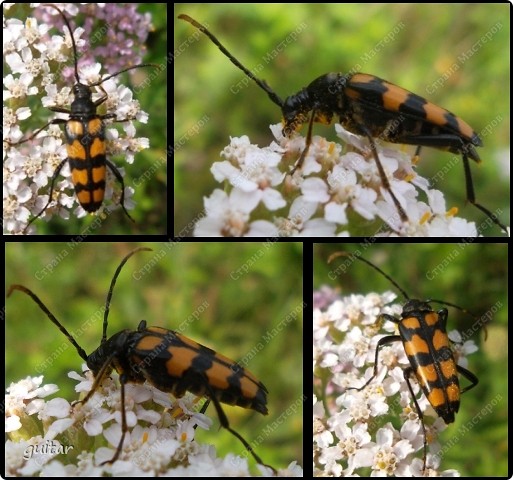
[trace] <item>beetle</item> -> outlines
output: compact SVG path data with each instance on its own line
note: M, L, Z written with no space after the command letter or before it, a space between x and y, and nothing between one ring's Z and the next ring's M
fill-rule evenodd
M406 302L403 306L400 319L388 314L380 314L378 318L394 322L398 327L399 335L389 335L379 339L376 346L372 376L359 388L351 387L347 390L363 390L378 376L378 358L380 349L384 346L396 342L401 342L411 365L403 370L404 378L414 403L422 427L424 444L423 471L427 468L427 434L423 416L409 378L415 377L424 395L437 414L447 424L453 423L460 406L460 395L478 385L478 379L472 372L457 364L451 349L447 329L448 310L444 307L436 312L431 307L432 302L455 308L471 316L478 322L479 318L467 310L454 304L439 300L425 300L411 299L403 288L392 278L378 267L363 257L346 252L336 252L329 257L328 264L340 257L345 257L351 260L357 259L365 263L385 277L403 296ZM472 383L462 389L460 388L458 372Z
M469 160L481 161L475 147L483 146L480 137L464 120L454 114L403 88L373 75L359 72L346 74L333 72L321 75L304 88L284 100L279 97L264 80L258 78L235 58L206 27L186 14L180 14L178 18L188 22L207 36L231 62L257 84L282 111L283 136L290 137L308 122L308 129L305 147L289 174L292 175L301 168L311 146L313 123L330 124L335 116L346 130L367 139L379 172L381 183L390 195L402 221L407 223L408 217L403 207L393 192L378 155L374 137L393 143L418 145L417 155L423 145L462 155L465 177L467 200L479 209L495 224L507 233L507 229L491 211L476 201Z
M114 369L119 374L121 405L122 434L113 457L100 465L109 464L117 461L121 454L125 437L128 430L125 407L125 385L129 383L141 384L146 381L161 391L171 393L177 398L181 398L187 392L206 397L214 405L222 426L236 437L252 455L256 462L270 468L276 474L275 469L263 462L250 445L238 432L231 428L227 417L222 408L221 403L235 405L267 415L267 387L250 372L236 362L190 339L178 332L160 327L148 327L146 320L141 320L136 330L126 329L107 338L108 318L114 287L121 270L130 257L139 252L153 250L146 247L138 247L124 257L117 268L111 281L105 304L103 330L100 346L88 355L63 325L50 311L35 293L26 287L18 284L11 285L8 292L8 298L16 289L29 296L68 339L93 373L94 381L90 390L83 399L74 404L83 405L87 403L105 379Z
M51 178L48 202L44 206L27 224L22 231L26 233L30 225L46 211L52 202L56 180L67 161L71 171L71 178L78 202L86 212L93 213L99 210L104 200L106 185L106 174L108 168L121 186L120 204L126 216L133 221L125 206L125 187L123 178L118 168L107 157L106 130L107 121L112 121L120 123L130 122L136 118L138 108L132 101L131 113L125 118L118 118L116 113L99 114L96 110L110 98L101 84L125 72L142 67L159 67L155 64L144 63L130 66L95 82L83 83L79 75L77 49L73 31L67 18L60 8L52 4L42 4L42 6L58 12L67 28L70 37L73 54L75 84L72 88L73 98L69 109L58 106L47 107L54 112L68 114L68 119L59 118L53 119L26 138L15 141L6 138L5 143L10 147L14 147L34 139L41 132L51 125L65 125L65 133L67 157L59 163L55 169ZM102 93L100 97L93 101L93 87L98 87ZM125 147L128 151L133 147Z

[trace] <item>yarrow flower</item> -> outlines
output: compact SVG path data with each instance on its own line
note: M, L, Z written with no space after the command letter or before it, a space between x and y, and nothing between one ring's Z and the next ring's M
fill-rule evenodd
M53 119L69 119L69 114L49 112L48 107L69 110L73 97L71 86L76 82L73 73L75 60L68 29L55 9L39 6L33 11L48 20L58 17L61 24L57 34L49 35L51 25L45 22L41 23L34 17L29 17L24 21L14 18L4 19L4 60L7 68L4 72L3 138L4 194L4 233L22 233L30 218L40 213L48 201L51 179L60 163L68 157L62 125L47 125L34 139L17 144L20 140L24 140ZM108 99L99 106L98 114L113 114L112 125L106 127L107 157L122 155L126 163L133 164L135 154L149 147L149 139L136 136L134 121L146 123L148 116L133 97L131 90L120 84L117 76L92 89L94 102L107 95ZM74 26L71 19L76 17L79 7L75 4L58 4L69 17L80 61L78 72L81 83L88 85L107 77L101 73L102 63L92 63L88 40L93 24L88 20L86 29ZM65 163L54 185L52 202L41 217L49 220L54 214L66 219L73 215L80 219L88 213L81 207L76 198L68 162ZM121 196L120 183L108 167L106 175L105 203L97 213L101 215L113 206L119 206ZM133 55L125 48L123 55L116 55L116 66L120 58L124 61L124 68L138 63L139 52ZM124 208L133 209L133 188L124 186ZM115 127L114 119L129 120L122 123L122 132ZM32 224L25 233L35 233L36 226ZM124 177L124 168L119 168L120 175ZM94 8L101 9L103 4L96 4ZM88 53L85 58L81 52L85 49ZM114 22L109 25L113 27L118 24Z
M342 236L361 235L362 229L371 227L370 236L478 236L475 224L455 216L456 209L447 210L444 197L440 191L429 188L429 182L414 171L411 157L395 148L384 147L377 142L377 152L394 194L406 213L409 222L403 222L388 191L383 188L378 169L365 140L346 131L337 124L335 128L344 145L334 143L315 135L303 164L292 176L287 174L298 159L305 146L305 138L300 136L283 137L281 123L270 127L277 141L262 149L251 143L248 137L233 138L221 154L226 160L213 164L211 170L216 180L224 184L224 188L215 190L205 201L205 216L196 223L194 236ZM420 192L424 200L419 199Z
M113 379L106 378L86 404L70 404L67 400L60 398L45 400L48 395L55 393L58 389L56 385L43 385L43 377L29 378L13 384L7 389L5 402L6 408L6 469L6 476L100 476L107 474L114 476L163 476L250 476L248 459L229 454L225 459L217 458L214 447L197 443L195 439L195 426L208 430L212 424L212 420L204 414L197 412L196 397L189 394L176 401L169 395L147 384L140 385L130 384L125 385L125 405L128 429L119 459L112 464L100 465L113 457L121 437L121 404L119 383L113 374ZM79 382L75 389L84 396L89 392L93 383L92 373L83 364L84 374L70 372L69 377ZM289 476L302 476L302 470L293 462L282 472ZM261 465L256 465L262 475L272 475L270 469Z
M314 353L314 443L314 471L323 476L343 476L366 475L371 471L373 476L423 476L423 429L403 372L410 364L401 341L393 342L380 349L377 377L360 391L353 389L363 387L373 374L377 341L387 335L398 335L395 322L385 321L380 330L380 315L387 314L399 318L403 305L390 303L396 296L393 292L383 294L351 295L337 298L330 304L321 304L321 308L314 308L313 329ZM443 456L436 438L447 425L436 414L423 394L417 402L423 414L427 432L428 448L426 475L456 476L458 472L454 470L438 471ZM455 331L448 334L454 344L454 355L459 365L466 366L465 356L478 350L473 341L462 342L459 333ZM420 391L418 383L412 379L412 387L417 398ZM333 298L331 294L324 288L321 293L324 298ZM400 423L394 422L399 417Z

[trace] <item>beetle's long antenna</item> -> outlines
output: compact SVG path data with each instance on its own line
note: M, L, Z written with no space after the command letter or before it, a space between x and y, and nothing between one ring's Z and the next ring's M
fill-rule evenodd
M57 319L49 310L39 298L38 296L29 289L21 285L15 284L11 285L7 294L7 298L11 295L14 290L17 290L23 292L33 299L33 300L47 316L59 329L68 339L73 345L82 359L87 362L88 357L85 351L78 344L72 335L68 331Z
M271 100L281 108L283 107L284 102L270 87L266 82L255 77L250 70L245 67L234 57L229 52L213 34L204 26L189 16L184 14L182 14L177 17L190 23L203 33L220 49L223 54L228 57L230 61L240 69L250 78L256 82L268 95Z
M43 4L41 5L53 8L59 12L69 31L73 48L74 56L75 61L74 62L75 78L77 83L81 84L78 72L78 57L77 50L72 30L68 20L62 10L55 5L51 4ZM91 87L97 86L109 79L114 77L120 74L133 69L143 67L155 67L159 68L159 65L155 64L137 64L119 71L106 77L95 83L87 85Z
M107 331L108 321L108 316L110 308L110 304L112 297L115 284L120 273L122 268L131 256L140 251L152 251L152 249L147 247L139 247L134 250L125 256L117 268L111 282L106 301L105 309L104 314L103 331L101 343L102 344L106 342Z
M397 282L375 265L369 261L362 257L348 252L337 252L333 254L328 258L328 263L330 263L336 258L340 256L344 256L353 259L357 259L367 264L373 268L380 273L392 283L404 297L407 300L409 300L409 297L403 288L398 285Z
M378 267L369 261L362 257L348 252L337 252L328 257L328 264L338 257L343 256L352 259L357 259L367 264L380 273L392 283L404 297L407 301L410 299L402 287L400 287L396 281ZM480 317L474 313L464 308L449 302L433 299L429 299L425 302L432 303L436 303L447 306L455 308L466 314L470 316L477 322L483 325L485 332L485 340L487 339L487 335L486 322L482 322Z
M64 14L56 5L50 4L43 4L41 5L53 8L58 11L68 29L71 39L74 55L74 62L75 78L77 83L81 83L79 78L78 71L78 58L76 46L72 30L66 16Z

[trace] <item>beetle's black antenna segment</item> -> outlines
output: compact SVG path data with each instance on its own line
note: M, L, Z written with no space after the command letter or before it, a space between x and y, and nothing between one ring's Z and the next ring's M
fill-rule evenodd
M281 108L283 107L284 102L269 86L266 82L255 77L250 70L245 67L234 57L229 52L213 34L204 26L186 14L180 14L177 18L187 21L203 33L220 49L223 54L228 57L231 62L245 73L250 78L256 82L268 95L271 100Z
M58 11L66 25L70 34L73 49L74 57L74 62L75 78L77 83L81 85L80 79L78 73L78 57L76 45L71 27L69 21L60 8L53 4L43 4L41 5L53 8ZM142 67L160 67L156 64L137 64L119 71L104 78L97 82L87 85L91 87L97 86L106 81L118 75L127 71ZM131 218L129 214L125 211L130 218Z
M407 301L410 299L404 289L398 285L396 281L378 267L369 261L362 257L348 252L337 252L333 254L328 258L328 263L330 263L336 258L340 256L349 257L347 258L356 259L362 261L370 266L380 273L392 283L404 297Z
M136 253L142 251L152 251L152 249L147 247L140 247L135 249L123 258L123 259L117 268L113 277L111 283L107 296L104 314L103 332L102 337L101 344L106 342L107 329L108 323L108 316L110 308L110 303L112 298L113 292L114 287L121 270L130 257Z
M59 329L68 339L73 345L82 359L87 362L88 357L86 353L78 344L72 335L68 331L57 319L49 310L43 303L36 294L29 289L21 285L15 284L11 285L7 294L7 298L11 295L14 290L17 290L23 292L33 299L33 300L47 316Z
M68 29L71 39L73 49L74 57L74 62L75 78L77 83L81 84L80 79L78 73L78 61L79 59L72 29L68 20L62 10L53 4L42 4L42 6L50 7L58 11ZM137 68L144 67L160 67L156 64L137 64L124 69L117 72L106 77L95 83L87 85L91 87L99 85L107 80L127 71Z
M68 29L71 39L74 55L74 62L75 78L77 83L81 83L78 73L78 58L76 46L72 30L70 25L66 17L62 11L55 5L51 4L41 4L44 6L53 8L58 11L66 25Z

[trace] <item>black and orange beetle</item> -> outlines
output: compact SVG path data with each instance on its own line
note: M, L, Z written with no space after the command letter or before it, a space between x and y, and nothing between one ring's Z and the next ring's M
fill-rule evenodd
M376 76L364 73L329 73L320 76L303 89L283 100L271 88L266 82L258 78L235 58L206 27L187 15L182 14L177 17L190 23L209 38L229 60L265 91L273 103L281 108L283 119L283 135L289 137L308 122L308 129L305 147L295 165L289 173L292 175L301 168L311 145L313 123L330 124L337 115L341 125L349 132L367 138L379 172L381 183L390 195L402 221L407 223L408 217L403 207L393 192L376 150L375 138L398 144L418 145L417 155L423 145L463 155L467 200L478 208L494 223L507 233L507 229L491 211L476 201L469 162L469 158L479 163L480 159L475 148L483 145L479 135L462 119L450 112L403 88L386 81Z
M221 403L243 407L267 415L267 389L253 374L234 361L192 340L177 332L159 327L148 327L145 320L141 320L136 330L123 330L107 339L108 314L115 284L122 268L131 256L140 251L153 251L149 248L139 247L125 256L117 268L111 281L105 304L102 339L100 346L89 355L78 344L75 339L48 309L35 293L24 286L15 284L9 287L8 297L15 289L27 294L70 341L93 374L95 381L86 396L74 405L86 404L114 369L118 372L121 389L121 436L115 452L111 459L101 463L101 465L115 463L120 457L128 429L125 408L125 385L130 383L141 384L146 381L161 391L171 393L177 398L183 397L186 392L205 397L214 404L222 426L239 439L247 450L259 464L266 466L276 473L274 468L264 463L245 439L230 427L227 417L222 408Z
M346 389L361 391L367 387L377 378L379 366L378 359L380 348L395 342L402 342L410 366L403 369L403 376L416 409L423 433L423 473L427 467L427 433L422 412L409 379L414 376L427 400L440 418L447 424L453 423L460 406L460 395L478 385L478 378L470 371L457 364L447 333L448 310L444 307L435 313L430 304L435 303L455 308L473 317L477 324L485 326L475 315L463 308L448 302L433 299L424 301L410 298L405 291L397 282L375 265L361 256L345 252L336 252L329 257L328 264L339 257L345 257L349 260L342 268L346 268L356 259L365 263L383 275L404 297L406 301L402 308L401 318L380 312L378 320L387 320L396 324L399 334L385 336L379 339L376 346L372 374L360 388L350 387ZM460 388L458 374L462 375L471 382L467 387Z
M73 100L69 109L58 106L49 106L48 109L56 113L69 114L69 119L55 118L27 137L14 141L8 138L3 141L11 148L32 140L50 125L65 125L65 133L67 157L56 166L50 181L48 200L41 210L24 226L23 233L26 233L30 225L45 212L54 200L53 196L56 180L67 161L71 171L71 179L78 202L86 212L93 213L99 210L104 200L106 185L107 168L109 169L121 186L120 198L119 202L126 216L133 221L125 206L125 187L123 177L116 165L107 158L106 129L107 121L122 123L131 122L139 115L139 108L133 101L130 107L128 102L122 108L126 111L125 118L118 118L116 113L99 114L96 110L110 98L102 86L105 82L125 72L142 67L159 67L154 64L139 64L130 66L96 81L82 82L79 73L78 63L79 59L74 33L66 16L60 8L52 4L42 4L41 6L57 12L62 19L68 31L72 49L75 83L72 88ZM130 152L141 148L134 139L131 145L126 141L123 150ZM98 87L101 93L100 97L93 101L93 87ZM117 102L121 104L120 97L108 108L114 112ZM126 93L119 91L115 94L128 98ZM49 62L52 57L47 58L43 57L41 61Z

